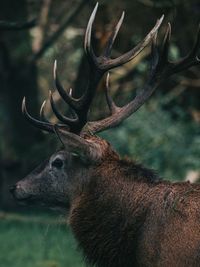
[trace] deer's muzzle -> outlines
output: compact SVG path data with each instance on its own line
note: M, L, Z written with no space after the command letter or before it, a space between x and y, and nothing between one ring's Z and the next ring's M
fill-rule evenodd
M20 183L18 183L10 187L9 192L10 190L10 192L16 200L21 201L26 201L30 200L32 196L30 195L32 194L28 193Z

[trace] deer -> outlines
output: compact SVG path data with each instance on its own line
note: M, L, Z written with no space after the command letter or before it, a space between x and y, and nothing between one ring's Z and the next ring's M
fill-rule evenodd
M86 261L90 266L105 267L169 267L195 267L200 266L200 185L187 182L172 182L161 179L155 172L132 160L122 158L106 140L98 136L100 132L118 125L141 107L160 84L173 75L200 63L198 52L200 44L200 27L194 45L188 55L176 61L170 61L168 57L170 44L171 30L170 22L168 24L164 36L160 44L158 44L158 31L162 23L164 16L160 18L142 41L129 51L116 58L111 58L111 51L124 17L124 11L113 30L101 54L97 56L92 45L92 28L98 7L97 3L89 19L85 34L84 47L89 63L89 74L88 85L80 98L74 98L72 90L65 90L58 77L57 62L54 63L54 81L56 89L63 100L69 107L71 115L63 115L59 110L54 99L52 91L50 92L49 99L53 112L59 121L54 123L48 120L45 114L45 101L41 107L39 120L35 118L28 112L25 97L22 103L22 112L26 119L34 126L43 131L55 134L61 144L61 148L29 174L9 189L17 201L28 204L40 204L49 207L58 207L64 210L69 224ZM129 103L121 107L117 106L110 94L109 71L128 62L137 56L147 45L151 45L151 52L149 76L144 86ZM106 73L105 96L110 114L104 118L98 120L88 121L88 114L99 83L103 78Z

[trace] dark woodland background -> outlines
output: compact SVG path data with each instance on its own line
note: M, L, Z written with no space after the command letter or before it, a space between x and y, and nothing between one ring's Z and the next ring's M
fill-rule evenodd
M58 142L54 136L44 134L27 123L21 113L21 104L23 96L27 96L27 103L29 110L34 116L38 116L41 103L47 98L49 89L54 90L52 70L54 60L58 59L58 69L63 85L67 88L73 87L77 96L81 95L87 82L87 61L84 56L83 45L83 37L89 16L95 4L95 1L83 0L66 1L62 0L43 0L39 1L29 0L8 0L1 1L0 16L0 177L0 204L3 209L16 207L8 192L8 187L17 180L21 178L42 160L54 152ZM199 157L200 153L200 67L194 67L180 74L175 75L161 85L154 94L150 101L119 128L106 132L102 135L112 142L118 151L123 155L127 155L144 163L148 166L156 169L165 179L185 179L188 175L197 177L200 169ZM192 47L200 18L200 2L193 0L188 1L170 0L103 1L99 2L99 8L94 25L94 36L93 40L97 53L100 52L114 24L125 9L126 13L124 22L114 46L113 57L126 51L134 46L152 27L157 19L164 13L166 18L160 31L160 37L164 33L168 20L172 25L172 36L170 54L170 59L176 59L187 54ZM149 48L147 48L134 60L122 67L113 70L111 74L111 88L112 94L117 103L121 105L133 98L137 88L142 87L148 72ZM92 111L92 118L100 118L106 115L106 111L103 90L104 82L99 87ZM54 94L61 109L66 113L67 109L60 100L59 95ZM51 120L55 121L48 104L45 110Z
M16 204L9 193L9 186L24 176L57 149L59 143L56 137L43 133L29 125L22 116L21 107L23 96L26 96L28 109L32 115L39 118L39 109L44 99L48 98L48 89L55 90L53 82L53 61L57 59L60 78L66 89L73 87L76 97L81 95L87 83L88 66L83 49L83 38L88 19L96 2L91 0L0 0L0 127L0 234L1 238L0 253L0 261L2 266L16 267L20 266L37 267L84 266L75 250L75 243L68 229L64 226L62 216L55 223L55 218L38 210L24 209ZM105 132L101 135L111 142L122 156L126 155L156 170L164 179L198 181L200 173L200 68L199 65L172 77L161 85L146 104L119 127ZM113 24L119 19L122 11L126 11L125 19L113 49L113 58L135 46L150 30L161 15L165 13L165 19L159 33L162 38L169 20L172 25L172 34L170 52L170 60L177 59L187 54L192 47L200 20L200 0L114 0L100 0L98 12L94 25L94 32L93 41L95 50L99 53L112 29ZM117 104L122 105L134 98L137 89L142 87L148 74L150 54L150 48L148 47L136 58L122 67L116 69L111 72L111 93ZM104 89L104 80L100 84L91 111L91 119L101 118L108 113L105 102ZM55 98L58 105L64 114L68 109L55 92ZM45 110L46 114L51 121L56 122L48 103Z

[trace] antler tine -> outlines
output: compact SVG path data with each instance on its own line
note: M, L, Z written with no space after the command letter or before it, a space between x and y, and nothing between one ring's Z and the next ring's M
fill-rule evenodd
M188 56L177 62L169 62L168 57L169 43L171 31L170 25L168 23L168 27L162 44L162 48L159 52L157 45L157 35L154 35L152 46L152 56L151 69L150 73L149 78L143 89L136 96L132 101L123 107L117 107L113 113L108 117L102 120L88 123L88 129L94 133L102 131L108 128L111 128L116 126L121 122L132 114L143 105L145 101L149 98L154 91L163 80L175 73L200 63L200 60L196 54L197 54L199 48L200 38L200 30L198 33L196 41L194 46L192 50L188 55ZM107 100L109 106L113 105L112 104L110 96Z
M109 93L109 81L110 75L108 72L106 79L106 85L105 89L106 88L105 92L106 96L106 100L110 111L112 115L113 114L119 109L114 102Z
M46 100L44 100L41 106L40 111L40 117L43 121L44 120L46 119L44 113L44 108L46 104Z
M148 86L145 86L141 94L137 95L132 101L123 107L122 108L118 107L112 115L104 119L98 121L90 122L88 124L88 128L90 132L95 133L101 132L105 130L105 129L112 128L118 125L132 114L143 105L146 100L147 99L148 99L155 89L154 87L152 88Z
M62 98L69 106L75 110L78 110L80 108L79 103L79 101L73 98L72 95L68 94L62 86L59 80L57 70L57 60L55 60L54 63L53 73L54 75L54 82L57 89L59 93Z
M77 116L76 112L71 108L70 107L70 111L73 118L76 118ZM71 98L73 94L73 90L71 87L69 90L69 93L68 93Z
M69 96L72 97L73 89L71 87L69 90Z
M121 16L111 35L110 36L110 37L107 42L103 55L106 57L109 57L110 56L112 47L115 40L120 29L124 19L125 13L124 11L123 11Z
M53 92L49 91L49 96L51 107L56 117L62 122L68 125L72 128L76 125L77 125L78 121L78 117L76 115L76 118L69 118L61 114L57 109L54 102L52 93Z
M98 7L98 2L97 2L93 11L88 22L85 34L84 44L84 48L85 52L89 59L92 59L89 61L97 63L96 62L96 55L95 57L94 53L91 43L91 39L92 27L94 20L96 16L96 14Z
M40 118L42 121L50 123L47 119L44 113L44 109L46 104L46 100L44 100L41 106L40 111Z
M109 62L105 61L103 65L102 63L101 69L102 68L106 71L124 64L128 62L137 56L152 40L154 36L155 35L156 35L164 18L164 15L162 15L162 17L157 21L155 25L152 29L141 42L132 49L119 57L114 59L109 59Z
M54 128L52 124L50 123L41 121L34 118L28 113L26 106L26 100L24 96L22 103L22 112L26 119L34 126L42 130L49 132L54 133Z
M169 61L167 57L166 61L166 65L161 63L163 63L162 56L161 58L162 54L161 53L157 68L157 73L161 73L162 71L162 78L166 78L169 77L174 74L182 71L196 65L200 64L200 59L197 54L200 48L200 25L197 32L197 34L196 39L194 43L194 45L190 52L189 51L188 55L177 61Z

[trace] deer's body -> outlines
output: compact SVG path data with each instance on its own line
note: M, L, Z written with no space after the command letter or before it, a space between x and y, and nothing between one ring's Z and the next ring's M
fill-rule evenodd
M53 124L44 118L44 103L41 108L41 114L42 120L35 119L28 113L24 98L22 108L25 116L33 125L43 130L57 134L64 147L61 151L56 152L43 164L14 186L11 191L17 200L34 203L41 203L50 206L64 207L69 213L69 221L80 247L83 251L86 259L91 265L99 267L193 267L200 266L200 186L187 183L178 183L174 184L162 181L151 171L135 163L120 159L118 155L105 140L97 137L96 133L115 126L132 114L146 101L161 82L173 74L192 66L199 64L200 60L197 55L200 44L200 30L197 36L195 44L188 56L174 62L168 60L169 45L171 29L169 24L160 49L157 43L157 33L164 17L161 18L143 40L134 48L125 54L114 59L110 58L112 46L123 20L124 12L108 40L102 55L97 57L92 49L91 40L92 26L98 6L97 4L88 23L85 38L85 50L89 60L90 69L88 86L82 96L78 99L74 99L71 89L68 94L62 86L58 78L56 63L54 69L54 81L60 95L71 108L72 117L63 116L57 109L51 93L50 101L53 112L62 124ZM106 100L111 114L103 120L88 122L88 112L98 84L106 71L132 60L150 41L152 45L152 57L149 77L144 87L131 102L123 107L117 107L109 94L109 74L106 80Z
M89 263L96 264L95 266L112 267L125 267L141 266L154 267L159 266L166 267L170 266L183 267L200 266L200 185L194 185L187 183L173 183L161 181L157 178L155 174L139 165L125 160L114 159L106 160L94 170L94 175L83 191L75 197L72 206L70 213L69 221L75 236Z

